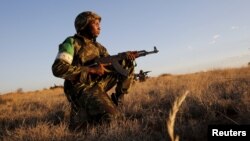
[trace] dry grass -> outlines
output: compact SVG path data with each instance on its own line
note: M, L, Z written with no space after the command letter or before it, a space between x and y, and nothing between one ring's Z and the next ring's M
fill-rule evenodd
M207 126L210 124L250 124L250 67L236 68L220 70L215 70L183 75L164 75L157 77L153 77L142 83L137 82L132 86L129 94L125 95L124 102L124 107L120 108L126 114L126 119L122 121L113 121L112 123L95 126L90 126L83 132L71 132L68 130L69 110L69 105L61 88L57 88L32 92L12 93L0 95L0 140L6 141L13 140L23 140L27 141L42 140L82 140L125 141L129 140L138 141L165 140L176 139L174 132L178 134L179 140L192 141L206 140L207 132ZM188 98L187 96L184 103L174 101L187 91L185 90L189 90ZM167 133L172 129L173 136ZM171 109L173 104L176 103L176 108ZM173 122L168 122L166 127L166 118Z
M171 141L179 141L179 136L177 135L175 136L174 130L174 126L176 115L179 110L182 103L186 97L189 92L190 91L186 91L183 95L179 97L175 100L171 110L170 111L168 121L167 119L166 124L168 131L168 133L170 137Z

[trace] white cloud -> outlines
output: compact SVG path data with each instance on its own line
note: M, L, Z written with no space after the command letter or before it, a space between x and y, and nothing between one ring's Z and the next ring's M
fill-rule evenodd
M239 26L231 26L231 30L236 30L240 28Z
M216 34L212 37L212 41L208 44L215 44L220 37L221 37L220 34Z
M221 37L219 36L221 35L217 34L213 36L213 39L216 40Z

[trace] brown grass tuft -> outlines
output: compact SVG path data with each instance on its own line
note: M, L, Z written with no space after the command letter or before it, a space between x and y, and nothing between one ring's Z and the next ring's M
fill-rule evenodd
M179 141L179 137L177 134L175 137L174 131L174 127L176 115L179 110L182 103L186 97L189 92L190 91L186 91L183 95L179 97L175 100L171 110L170 111L168 120L166 120L167 130L168 128L168 133L170 137L171 141Z

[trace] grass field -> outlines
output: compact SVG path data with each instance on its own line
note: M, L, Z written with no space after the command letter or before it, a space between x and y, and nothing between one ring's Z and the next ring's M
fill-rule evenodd
M0 95L0 139L5 141L14 140L36 141L43 140L83 140L90 141L94 140L111 141L152 141L169 140L174 138L185 141L199 141L207 139L207 126L211 124L250 124L250 67L244 67L240 68L221 69L182 75L176 75L164 74L158 77L151 77L144 82L135 82L132 86L129 93L125 97L123 102L124 106L120 109L126 114L126 119L119 121L113 121L109 124L105 124L94 126L90 126L83 132L71 132L68 130L69 110L69 104L67 101L62 88L58 88L39 90L31 92L11 93Z

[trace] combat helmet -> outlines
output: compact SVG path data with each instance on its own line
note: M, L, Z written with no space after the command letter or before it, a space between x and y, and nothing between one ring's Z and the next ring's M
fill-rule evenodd
M76 17L75 22L75 24L74 22L76 31L78 33L84 29L90 22L96 19L99 19L97 20L101 21L101 17L95 13L91 11L86 11L81 13Z

